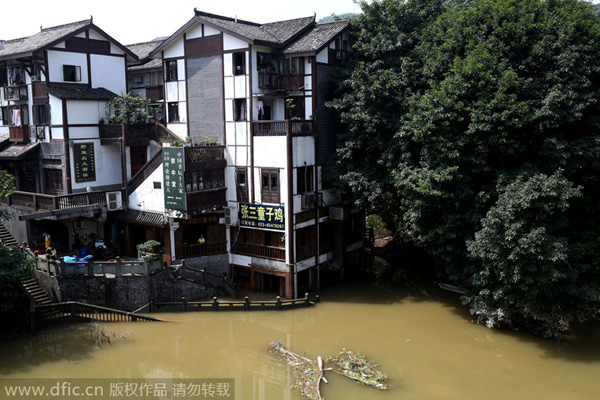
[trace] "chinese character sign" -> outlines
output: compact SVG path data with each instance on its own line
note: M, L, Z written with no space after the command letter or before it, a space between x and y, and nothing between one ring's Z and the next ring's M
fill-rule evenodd
M284 207L280 206L258 205L241 203L239 213L240 226L255 228L285 231Z
M184 148L176 147L165 147L163 150L163 171L165 208L169 209L186 210L185 177L184 179L185 165Z
M93 141L88 143L73 143L73 161L75 181L77 183L96 181L94 145Z

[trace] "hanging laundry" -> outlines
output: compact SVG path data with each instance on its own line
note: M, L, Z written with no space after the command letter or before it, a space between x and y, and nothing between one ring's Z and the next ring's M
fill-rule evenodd
M22 123L21 122L21 110L19 109L13 109L13 124L18 127L20 127Z
M264 113L264 105L263 101L259 100L257 103L257 106L259 113Z

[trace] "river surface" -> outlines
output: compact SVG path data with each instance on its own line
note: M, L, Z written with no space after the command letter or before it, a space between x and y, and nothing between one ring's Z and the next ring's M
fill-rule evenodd
M389 375L393 390L380 391L363 386L330 372L326 373L329 384L322 384L323 399L427 399L600 399L600 330L598 325L587 325L573 330L560 341L539 339L524 333L489 329L472 323L467 312L454 293L444 292L435 287L414 292L393 290L373 284L363 283L329 287L321 292L322 302L311 308L277 312L201 312L153 314L175 322L163 323L123 323L101 324L105 329L131 338L97 349L86 337L89 324L66 326L27 337L0 343L0 378L234 378L236 399L274 400L303 398L291 389L290 376L280 361L265 350L271 341L282 339L287 349L311 358L338 354L341 346L363 353Z

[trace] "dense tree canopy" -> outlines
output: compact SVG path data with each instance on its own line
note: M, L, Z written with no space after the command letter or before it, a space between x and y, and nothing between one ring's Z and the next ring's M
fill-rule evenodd
M433 255L451 280L471 290L467 300L476 319L493 327L505 324L542 328L547 335L566 329L573 320L597 316L600 309L600 213L596 212L600 197L600 23L590 3L576 0L478 0L466 1L382 0L362 4L363 14L356 22L356 55L331 106L338 110L347 129L340 137L334 174L342 177L339 188L353 191L360 204L401 220L402 232Z

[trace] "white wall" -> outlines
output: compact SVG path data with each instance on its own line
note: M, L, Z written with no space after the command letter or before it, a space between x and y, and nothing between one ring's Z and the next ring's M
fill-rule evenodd
M121 57L98 55L92 54L90 60L91 60L92 82L92 87L95 88L103 87L119 95L124 95L127 91L125 63L125 59Z
M254 165L257 167L262 167L283 168L287 166L286 147L286 136L258 136L254 138Z
M104 118L105 114L100 111L104 107L99 105L99 102L93 101L68 101L67 104L68 121L69 125L78 124L98 124L100 118ZM55 122L53 119L52 123L54 126ZM97 133L98 132L98 128L95 128ZM96 135L98 138L98 133Z
M48 49L48 51L49 80L52 82L64 82L63 65L71 65L80 66L81 72L81 81L71 83L88 83L89 81L88 75L87 60L86 54L54 51Z
M172 58L183 57L184 55L184 47L183 36L179 36L163 50L164 54L164 58Z
M328 63L328 48L326 48L319 53L318 53L316 58L318 63Z
M246 48L248 47L248 43L244 41L233 36L227 34L223 34L223 47L225 51Z
M129 196L128 203L128 208L135 210L156 212L161 213L165 211L164 204L163 177L163 168L159 167ZM154 182L161 182L161 189L155 189L154 187Z
M306 165L315 165L314 150L314 138L310 137L311 136L306 137L302 136L293 138L293 164L294 168L300 167Z
M197 23L193 25L190 29L185 32L186 36L186 39L202 38L202 24Z

